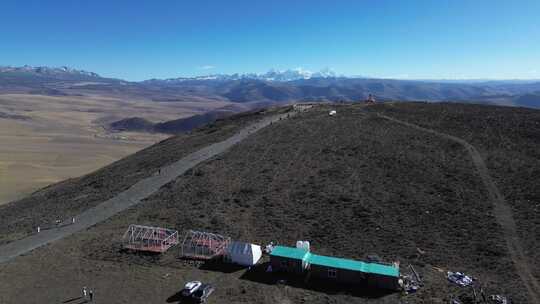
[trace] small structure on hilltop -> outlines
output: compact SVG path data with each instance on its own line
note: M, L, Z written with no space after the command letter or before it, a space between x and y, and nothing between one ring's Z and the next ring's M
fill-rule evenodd
M296 103L298 104L293 104L293 110L298 111L305 111L313 107L313 104L309 103Z
M337 112L336 110L332 110L329 112L329 116L334 116L338 113Z
M181 256L185 258L209 260L217 257L224 256L226 249L231 242L231 238L217 234L198 231L190 230L185 233L181 246Z
M237 241L232 241L226 249L225 255L224 257L227 262L233 263L244 266L251 266L255 265L259 261L262 256L262 251L261 246L253 244Z
M385 289L396 290L399 288L399 264L370 263L348 259L317 255L312 253L304 248L296 248L280 246L276 246L270 254L271 267L275 271L279 271L300 274L305 274L309 277L332 280L342 283L349 284L365 284L368 286Z
M367 100L366 98L365 103L370 104L372 104L376 102L376 101L375 97L371 94L369 94Z
M170 229L138 225L131 224L123 236L123 244L124 248L133 250L163 253L173 246L177 245L179 242L178 235L178 231Z

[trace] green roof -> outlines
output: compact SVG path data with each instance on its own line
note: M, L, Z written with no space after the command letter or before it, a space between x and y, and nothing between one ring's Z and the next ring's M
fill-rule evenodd
M399 277L399 271L397 267L386 265L374 263L368 263L347 259L324 256L312 254L309 257L308 262L311 264L325 266L340 269L345 269L363 272L366 273L371 273Z
M291 247L279 246L275 246L272 250L270 254L272 256L286 257L287 258L303 260L310 255L308 251L304 249L295 248Z
M366 263L361 261L318 255L313 254L303 249L281 246L275 246L269 255L276 256L306 261L310 264L318 265L340 269L344 269L369 273L398 277L399 275L399 270L397 267L375 263Z

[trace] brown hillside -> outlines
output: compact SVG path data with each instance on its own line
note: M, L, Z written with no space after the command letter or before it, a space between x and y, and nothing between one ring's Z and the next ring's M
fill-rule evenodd
M540 260L540 111L520 108L497 107L477 105L449 104L445 103L437 104L418 103L412 104L396 104L389 105L378 105L369 109L400 119L462 138L476 147L482 155L490 172L506 201L511 205L518 228L519 237L527 250L526 254L532 262ZM536 278L540 280L540 263L534 270Z
M0 207L0 231L0 245L23 237L34 232L37 226L45 227L52 226L57 219L68 219L110 198L128 188L139 180L156 173L159 167L165 166L200 148L228 137L235 133L238 129L272 111L257 111L232 116L188 133L169 138L157 144L147 148L96 171L81 177L67 180L47 187L26 198Z
M459 294L464 301L471 292L449 284L440 270L462 271L479 278L488 293L502 293L510 296L515 303L527 303L527 291L516 272L485 187L467 151L454 141L382 118L379 113L414 123L465 139L479 149L503 195L511 205L529 261L539 276L536 254L538 241L538 184L540 111L468 105L407 103L370 106L356 105L322 105L261 130L223 154L206 162L164 187L140 205L86 231L57 242L0 266L0 276L17 274L20 279L13 281L0 277L0 302L13 303L23 291L36 291L48 302L62 302L79 292L80 286L91 285L100 291L99 297L111 303L177 303L175 296L184 280L199 279L215 283L217 287L210 303L447 303L449 296ZM178 259L176 249L160 257L130 254L120 250L119 241L125 229L132 223L175 228L179 230L198 229L226 234L234 238L264 244L271 241L292 245L298 239L310 239L314 252L359 259L374 253L389 261L398 260L404 265L413 264L424 278L427 285L414 295L375 295L361 291L334 289L295 282L280 286L255 270L231 270L204 265L199 267ZM15 214L35 220L39 217L66 209L74 213L114 194L136 180L153 173L158 166L186 154L180 147L192 150L232 133L235 127L210 133L206 128L186 137L172 138L83 178L64 182L20 202L24 209L0 208L0 216L7 219L5 242L18 232L28 230L28 220L19 225ZM76 199L82 192L90 195L87 204ZM328 116L329 109L337 109L337 117ZM253 117L234 120L238 126ZM97 188L85 181L100 182ZM43 207L37 207L44 197ZM45 280L53 274L55 280Z

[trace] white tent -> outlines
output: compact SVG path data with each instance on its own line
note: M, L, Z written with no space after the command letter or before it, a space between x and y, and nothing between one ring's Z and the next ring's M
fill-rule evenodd
M229 244L226 250L225 259L232 263L238 264L244 266L253 266L258 262L262 255L262 251L260 246L258 245L242 242L234 241Z

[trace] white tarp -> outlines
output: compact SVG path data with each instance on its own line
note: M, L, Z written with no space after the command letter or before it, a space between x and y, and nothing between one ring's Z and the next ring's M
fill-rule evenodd
M226 259L232 263L238 264L244 266L252 266L256 264L260 259L262 255L262 248L258 245L243 242L233 241L228 245L226 252Z
M460 272L453 272L449 271L448 270L447 275L448 280L458 285L463 287L471 285L473 282L473 278L464 274Z

